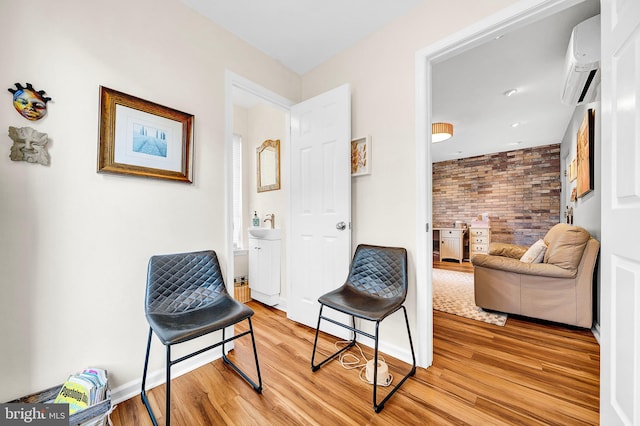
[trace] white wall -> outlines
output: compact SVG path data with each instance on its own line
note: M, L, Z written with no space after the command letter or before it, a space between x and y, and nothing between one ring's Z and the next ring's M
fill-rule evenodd
M372 135L372 175L352 178L352 237L353 247L361 243L400 246L408 249L410 290L408 295L407 306L414 331L416 314L415 297L416 208L415 127L415 52L516 2L512 0L496 0L473 2L461 0L447 1L430 0L420 7L303 76L302 81L303 100L344 83L350 83L352 92L352 138ZM402 315L394 315L387 324L383 323L381 336L393 345L407 347ZM384 333L387 327L396 331Z
M0 402L60 383L70 374L90 365L109 369L112 388L140 379L148 329L143 309L147 261L152 254L207 249L217 250L224 270L227 262L224 102L226 68L292 100L300 99L300 77L174 0L112 0L105 2L78 0L35 0L28 2L2 2L0 9L0 55L3 59L0 76L6 96L0 106L0 128L31 126L49 135L50 167L9 160L10 139L5 134L0 162L0 354ZM100 84L195 115L194 185L96 173ZM15 112L6 89L16 82L29 82L52 97L46 119L30 123ZM150 369L162 370L165 360L160 345L154 345Z
M594 109L595 113L594 118L594 190L573 202L570 199L572 188L576 187L577 181L569 182L569 177L563 177L564 183L561 198L562 202L561 207L562 211L561 218L565 218L567 206L573 207L574 215L574 225L581 226L591 233L594 238L601 242L601 195L602 191L601 178L601 152L602 148L601 137L601 114L600 101L589 104L577 106L567 127L561 145L561 156L564 160L563 170L568 170L571 161L577 157L577 133L588 109ZM594 321L599 328L600 320L600 271L598 270L594 283Z

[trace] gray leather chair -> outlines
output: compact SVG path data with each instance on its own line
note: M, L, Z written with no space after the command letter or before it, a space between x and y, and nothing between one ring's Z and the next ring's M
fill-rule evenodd
M149 260L145 302L145 314L150 325L143 374L141 396L154 425L158 423L149 404L145 388L152 334L156 335L166 348L166 425L170 425L170 400L171 366L208 350L222 346L223 360L247 381L258 393L262 393L262 382L251 319L254 313L249 307L234 300L227 292L215 251L196 252L153 256ZM257 384L226 357L224 344L248 334L251 336L258 380ZM171 346L221 330L222 340L212 345L176 359L171 360ZM249 330L230 337L225 338L225 329L244 320L248 321Z
M378 413L383 409L386 402L410 376L415 375L416 363L407 314L404 304L407 292L407 253L405 248L359 245L356 250L347 280L341 287L324 295L319 298L320 308L311 361L311 367L314 372L343 352L356 345L356 333L374 339L373 408ZM379 325L385 318L402 308L404 314L410 347L413 360L412 367L408 374L398 383L393 388L380 403L377 402ZM314 364L321 321L325 320L352 331L353 335L349 344L318 364ZM349 315L351 319L351 326L322 315L324 306ZM355 328L355 318L375 322L375 336Z

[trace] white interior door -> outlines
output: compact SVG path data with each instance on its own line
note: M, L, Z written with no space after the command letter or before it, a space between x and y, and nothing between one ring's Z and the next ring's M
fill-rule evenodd
M602 276L601 329L601 425L640 425L640 251L637 246L640 239L640 227L638 223L640 216L640 1L634 0L601 1L602 55L602 141L606 149L602 149L602 184L602 249L601 254Z
M350 229L351 213L350 137L350 85L344 85L291 107L291 188L288 260L290 264L290 283L287 314L291 320L316 328L319 305L317 301L319 296L342 285L348 274L351 255L351 233Z

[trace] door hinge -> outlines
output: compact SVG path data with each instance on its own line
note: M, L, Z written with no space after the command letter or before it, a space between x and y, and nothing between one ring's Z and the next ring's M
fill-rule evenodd
M429 223L426 223L426 232L429 232Z

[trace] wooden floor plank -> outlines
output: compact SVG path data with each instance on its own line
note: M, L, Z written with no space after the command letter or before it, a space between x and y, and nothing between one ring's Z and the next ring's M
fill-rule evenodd
M418 370L387 403L383 411L377 415L372 409L371 386L361 382L357 371L344 370L336 360L314 373L309 369L314 330L288 320L283 312L251 301L249 305L255 312L253 321L264 384L263 394L259 395L220 359L172 380L172 424L189 426L218 424L241 425L397 425L412 424L455 425L574 425L597 425L599 420L599 346L590 331L518 317L509 317L505 326L501 327L434 311L434 360L431 368ZM151 425L139 396L118 404L111 417L115 425ZM240 338L229 356L251 375L255 372L250 338ZM147 392L160 422L164 423L164 384ZM396 380L408 369L408 364L384 355ZM470 272L473 267L465 261L462 265L442 262L437 267ZM320 340L326 353L332 349L335 338L322 334ZM383 397L389 389L380 389L379 398ZM365 353L368 357L372 350L365 347Z

